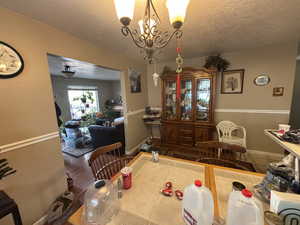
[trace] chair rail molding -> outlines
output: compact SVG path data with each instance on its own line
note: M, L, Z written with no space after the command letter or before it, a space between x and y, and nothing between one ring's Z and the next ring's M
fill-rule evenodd
M126 113L125 112L125 116L130 116L141 113L145 111L145 109L137 109L139 110L129 111Z
M290 110L281 110L263 109L216 109L215 112L220 113L218 112L225 113L248 113L265 114L290 114Z
M57 130L56 132L52 132L47 134L35 137L26 139L12 143L0 146L0 154L3 153L18 149L24 147L31 145L48 140L58 137L59 137L59 133Z

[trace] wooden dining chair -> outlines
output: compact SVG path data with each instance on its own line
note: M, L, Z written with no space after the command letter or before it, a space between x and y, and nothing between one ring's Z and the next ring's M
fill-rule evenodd
M119 158L112 161L104 165L101 169L96 172L95 178L96 180L105 179L110 179L115 175L130 162L133 158L134 157L128 156L120 158Z
M244 154L245 154L247 150L243 147L239 145L230 144L222 142L216 141L210 141L206 142L201 142L197 145L201 149L207 150L205 151L210 152L214 155L217 153L216 157L211 157L214 158L219 158L231 160L235 160L237 159L237 155L239 156L238 159L241 160L243 155Z
M102 179L109 179L115 174L121 170L133 157L126 156L122 156L122 144L123 143L120 142L113 144L101 147L100 147L93 152L90 157L88 161L89 165L91 168L95 180Z
M213 158L200 158L202 159L198 159L197 161L202 163L211 164L219 166L231 168L243 170L248 170L250 169L242 165L237 162L232 161L228 160Z

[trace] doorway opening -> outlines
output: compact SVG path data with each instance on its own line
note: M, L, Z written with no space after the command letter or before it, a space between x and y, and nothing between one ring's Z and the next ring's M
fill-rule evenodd
M52 85L58 125L60 134L61 146L62 153L64 158L67 175L73 179L75 187L80 194L94 180L87 161L92 153L95 149L112 143L121 142L125 151L125 136L123 110L123 100L121 88L121 71L98 66L90 63L52 54L47 54L50 74ZM112 130L114 130L114 135L111 135ZM109 135L114 137L107 138Z

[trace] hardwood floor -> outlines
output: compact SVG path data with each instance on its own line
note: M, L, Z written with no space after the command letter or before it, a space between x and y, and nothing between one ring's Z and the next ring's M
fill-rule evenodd
M93 176L90 168L88 165L88 160L91 154L92 153L89 153L79 158L76 158L63 153L64 157L66 171L73 180L74 184L74 192L78 193L84 191L88 186L90 184L94 181L94 177Z
M76 158L69 155L63 153L65 166L66 171L73 180L73 187L71 191L73 192L75 197L73 205L66 215L51 224L44 224L47 225L71 225L67 221L70 216L83 204L85 191L89 185L93 182L94 182L94 178L91 171L90 167L88 165L88 160L90 156L91 153L86 154L80 158Z

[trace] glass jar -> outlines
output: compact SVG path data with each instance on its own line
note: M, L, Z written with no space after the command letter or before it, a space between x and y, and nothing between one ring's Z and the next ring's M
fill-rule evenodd
M117 190L117 186L112 184L110 180L99 180L89 186L85 195L83 211L82 216L82 225L104 225L110 222L110 221L114 215L117 215L120 209L120 202L118 199Z

